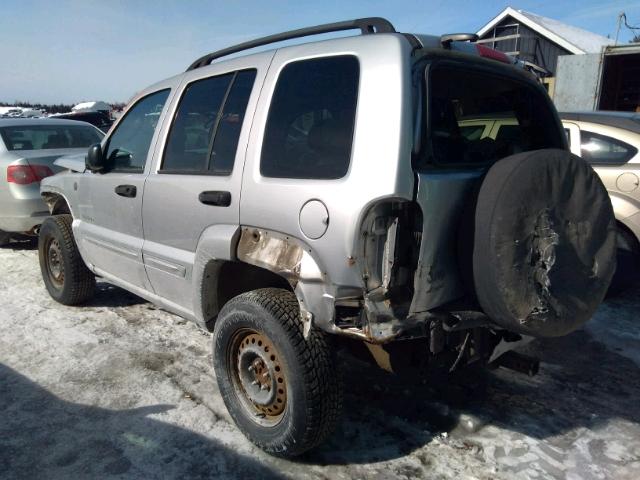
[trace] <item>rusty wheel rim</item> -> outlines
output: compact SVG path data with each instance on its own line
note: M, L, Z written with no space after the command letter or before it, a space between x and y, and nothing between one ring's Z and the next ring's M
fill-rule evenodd
M57 239L51 238L47 244L46 253L47 251L47 269L49 278L56 287L61 288L64 282L64 266L61 248Z
M274 426L281 420L287 405L287 392L285 370L280 354L268 337L262 333L248 329L243 329L236 334L231 344L229 355L229 363L232 368L233 384L238 398L249 417L259 424L267 426Z

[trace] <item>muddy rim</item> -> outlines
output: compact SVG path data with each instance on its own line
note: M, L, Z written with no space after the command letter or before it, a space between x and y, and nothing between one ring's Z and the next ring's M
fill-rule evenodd
M254 330L248 329L239 330L234 336L228 351L228 364L230 368L235 393L248 417L262 426L276 426L283 417L287 404L287 392L285 370L279 353L267 336Z
M61 248L57 239L53 238L49 238L45 244L46 260L47 274L54 286L58 288L62 288L64 281L64 266Z

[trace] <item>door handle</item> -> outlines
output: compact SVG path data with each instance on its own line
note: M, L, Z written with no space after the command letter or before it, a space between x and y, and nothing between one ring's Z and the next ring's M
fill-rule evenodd
M136 197L137 191L137 190L136 186L132 185L120 185L115 187L115 192L117 195L129 198L133 198Z
M199 194L199 201L204 204L208 205L226 207L230 206L231 202L231 193L227 191L204 191Z

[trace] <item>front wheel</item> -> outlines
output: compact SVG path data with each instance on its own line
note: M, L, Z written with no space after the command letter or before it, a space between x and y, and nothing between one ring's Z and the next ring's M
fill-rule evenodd
M296 456L320 444L332 431L341 413L342 392L334 356L324 332L312 329L307 340L304 336L298 303L293 293L278 289L261 289L237 296L224 306L217 319L214 332L213 358L217 381L226 406L233 420L249 440L268 453L284 457Z
M92 297L95 289L95 276L86 266L81 257L74 239L71 225L73 216L66 214L47 218L43 223L40 230L38 244L40 266L44 283L49 293L53 299L65 305L75 305L83 303Z

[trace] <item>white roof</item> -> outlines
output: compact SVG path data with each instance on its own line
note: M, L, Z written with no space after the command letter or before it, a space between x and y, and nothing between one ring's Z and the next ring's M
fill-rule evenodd
M90 102L86 102L80 103L73 107L72 110L73 112L86 111L98 111L103 110L110 111L112 106L102 101L92 101Z
M511 7L507 7L493 19L477 32L478 36L482 37L504 19L505 17L510 16L545 37L574 54L597 53L601 51L604 46L612 45L613 41L608 38L561 22L550 18L545 17L521 10L517 10Z

